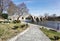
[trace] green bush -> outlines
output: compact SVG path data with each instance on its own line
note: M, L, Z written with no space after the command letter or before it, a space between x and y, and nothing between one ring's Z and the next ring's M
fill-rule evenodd
M2 14L2 16L4 19L8 19L8 14Z
M60 38L59 36L54 36L54 40L59 40Z
M10 21L3 21L3 23L10 23Z
M21 18L24 19L24 17Z
M56 30L50 29L50 31L57 32Z
M1 24L3 21L0 21Z
M15 29L14 30L18 28L20 26L15 26L11 29Z
M25 25L28 26L28 24Z
M18 20L14 20L13 23L20 23L22 21Z
M25 24L23 24L20 26L21 28L25 27Z

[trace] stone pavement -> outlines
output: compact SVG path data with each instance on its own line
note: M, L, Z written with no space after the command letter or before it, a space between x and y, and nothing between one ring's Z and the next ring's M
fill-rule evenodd
M28 25L30 25L30 29L25 33L17 38L15 41L51 41L39 28L39 26L31 24Z

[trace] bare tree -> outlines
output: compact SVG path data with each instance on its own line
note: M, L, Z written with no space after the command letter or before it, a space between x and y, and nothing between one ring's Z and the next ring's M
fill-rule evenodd
M53 14L52 17L56 17L56 14Z
M24 2L22 3L19 5L18 4L19 12L18 10L19 14L19 17L17 19L18 21L20 16L25 15L29 14L28 13L28 10L25 3Z
M11 0L0 0L0 12L3 13L1 12L6 11L7 8L9 3Z
M15 14L17 10L17 6L11 1L9 4L9 6L7 10L9 16L11 16Z
M49 16L49 13L45 13L44 16L47 17Z
M42 19L47 20L49 16L49 13L45 13L44 16L44 18Z

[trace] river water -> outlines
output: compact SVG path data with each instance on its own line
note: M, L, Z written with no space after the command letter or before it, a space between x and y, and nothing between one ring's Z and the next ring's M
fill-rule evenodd
M58 30L60 30L60 21L43 21L45 22L40 22L37 24L44 26L51 28Z

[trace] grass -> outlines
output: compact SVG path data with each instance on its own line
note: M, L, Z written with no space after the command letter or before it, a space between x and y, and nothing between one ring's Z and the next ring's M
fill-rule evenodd
M18 23L13 24L15 23L8 23L10 24L5 23L1 24L0 22L0 41L5 41L10 38L14 36L23 31L28 27L26 26L25 26L22 28L21 26L26 24ZM15 29L11 29L15 27L14 26L18 26L20 28Z
M46 36L47 36L52 40L50 41L55 41L54 38L54 36L56 36L60 37L60 34L59 32L55 32L55 31L48 30L45 28L40 28L43 32L44 34L45 32ZM59 39L56 41L60 41L60 38Z

